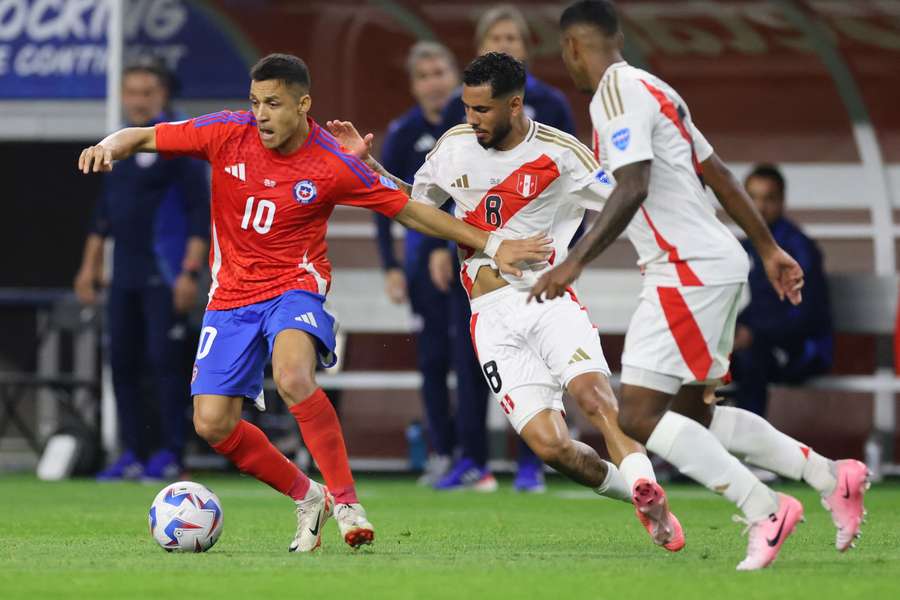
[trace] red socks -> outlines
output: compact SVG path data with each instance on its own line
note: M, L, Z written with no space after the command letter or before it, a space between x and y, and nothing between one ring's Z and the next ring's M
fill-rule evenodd
M339 420L333 406L323 390L319 388L310 396L301 402L290 407L290 411L296 419L305 443L322 474L327 486L334 497L336 503L354 503L358 502L341 427Z
M260 429L245 420L241 420L229 436L221 442L211 446L218 453L225 456L243 472L249 474L295 500L304 498L310 486L310 480L294 463L289 460L274 446Z

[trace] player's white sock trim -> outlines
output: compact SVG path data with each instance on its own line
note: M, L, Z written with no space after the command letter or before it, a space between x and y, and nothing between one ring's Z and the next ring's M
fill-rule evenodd
M736 458L729 453L709 430L683 415L668 411L660 420L647 442L646 447L677 467L681 472L715 492L723 495L739 507L751 523L777 511L778 503L776 495L763 484Z
M717 406L709 429L728 451L749 463L795 480L804 480L821 494L831 493L836 483L834 463L800 442L779 431L765 419L749 411L735 407Z
M815 452L812 448L808 449L809 454L803 469L802 479L824 496L831 494L834 490L837 484L837 466L835 462Z
M602 484L594 489L595 493L610 498L620 500L631 503L631 489L627 484L620 471L613 463L604 460L603 462L607 465L607 474Z
M649 458L646 454L639 452L635 452L624 457L620 463L619 467L630 494L633 489L636 482L641 479L646 479L655 482L656 480L655 473L651 462Z

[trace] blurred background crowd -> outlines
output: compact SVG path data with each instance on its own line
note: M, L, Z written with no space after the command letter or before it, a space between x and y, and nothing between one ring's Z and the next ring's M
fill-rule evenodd
M238 0L50 3L22 0L0 4L0 150L4 171L6 217L0 224L0 471L44 467L47 477L84 474L107 480L171 479L186 469L225 467L190 431L188 384L208 280L209 204L208 166L192 159L137 155L102 177L79 178L74 167L80 148L120 125L146 125L224 109L246 109L249 65L267 52L289 52L306 59L312 74L313 118L348 119L375 135L378 158L389 171L409 181L443 132L465 120L459 89L460 67L486 51L505 51L527 64L525 104L529 116L592 143L587 102L571 85L559 56L557 21L564 4L551 2L397 1ZM865 457L878 476L900 473L897 466L895 347L897 293L895 223L900 204L900 1L662 1L620 0L628 61L669 81L691 105L694 120L742 180L777 240L806 271L805 301L796 308L777 301L760 267L751 271L749 302L739 317L731 382L725 399L764 416L829 455ZM336 273L328 305L341 323L338 366L321 374L320 382L337 404L354 468L420 472L420 483L442 489L496 490L495 472L513 472L516 490L543 491L543 465L514 435L489 397L468 336L468 301L457 280L454 249L356 208L337 208L327 236ZM587 271L580 286L614 372L641 281L632 249L621 239ZM258 413L248 405L248 414L305 467L310 460L293 433L293 418L278 411ZM582 440L602 448L587 432Z

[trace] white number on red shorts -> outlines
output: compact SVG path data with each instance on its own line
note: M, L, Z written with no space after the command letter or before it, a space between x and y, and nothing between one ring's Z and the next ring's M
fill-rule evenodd
M201 331L200 340L198 348L197 359L204 359L209 353L217 333L216 327L206 326Z

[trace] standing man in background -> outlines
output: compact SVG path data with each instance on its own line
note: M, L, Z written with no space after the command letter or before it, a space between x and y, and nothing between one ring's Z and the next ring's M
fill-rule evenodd
M460 406L457 417L462 457L448 474L437 485L438 489L452 489L475 486L491 489L485 482L496 482L486 467L487 450L486 412L487 408L487 388L479 375L479 390L477 394L459 394ZM492 51L506 53L528 65L531 32L523 13L512 4L502 4L489 8L476 23L475 46L478 57ZM571 109L563 93L527 73L524 97L524 109L526 117L574 135L575 127ZM443 245L431 253L430 265L437 287L451 290L453 326L457 331L466 331L471 315L468 298L456 275L459 270L458 262L447 244ZM518 446L518 462L514 488L519 491L543 492L545 488L542 463L526 444L520 440ZM465 121L465 110L460 91L451 100L444 112L444 128L448 129ZM458 337L465 346L461 351L474 369L481 369L469 340L463 336Z
M121 456L98 475L98 480L141 479L170 480L180 476L187 420L186 409L190 394L185 371L188 358L186 314L195 306L198 295L197 279L206 258L209 226L209 182L205 164L189 157L164 162L154 154L140 154L121 161L117 168L105 176L74 287L82 304L96 303L96 289L101 282L104 238L114 239L113 269L107 299L107 333L121 447ZM125 119L130 126L149 126L178 118L169 105L171 86L170 75L156 63L143 62L125 68L122 79L122 100ZM161 444L153 452L146 435L149 402L141 400L141 387L146 374L153 378Z
M772 382L801 383L810 377L829 372L833 359L833 334L828 291L820 251L815 242L784 216L786 180L774 165L761 164L755 167L745 179L745 189L768 226L775 241L799 263L804 273L804 292L814 300L795 305L781 302L768 282L761 258L748 239L741 243L753 262L748 278L751 303L738 315L732 359L732 376L738 385L737 402L739 407L765 417L768 399L768 384Z
M403 264L396 258L391 231L391 219L376 213L377 239L382 265L385 271L385 292L394 303L401 303L409 299L413 311L422 322L416 338L418 366L423 378L422 395L432 451L420 484L433 485L445 474L451 465L455 442L446 377L452 364L453 349L450 325L450 298L446 289L438 289L433 283L427 266L431 250L446 246L446 241L428 237L414 230L406 230ZM452 53L442 44L422 40L411 47L406 63L412 95L417 102L415 106L389 124L381 154L382 162L388 170L408 182L412 182L415 174L444 131L442 113L459 82L458 70ZM479 372L469 372L460 377L462 384L458 389L457 397L481 393ZM471 361L463 361L462 368L472 371ZM464 343L468 343L467 330L462 330Z

